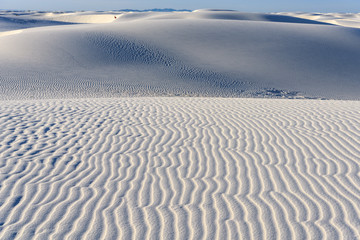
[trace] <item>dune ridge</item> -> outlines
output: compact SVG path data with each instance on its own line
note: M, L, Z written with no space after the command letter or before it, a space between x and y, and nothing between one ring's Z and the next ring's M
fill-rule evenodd
M111 99L1 101L0 109L0 239L50 239L161 239L198 239L202 238L227 239L267 239L271 238L292 239L306 238L311 239L359 239L360 193L359 163L360 157L360 103L354 101L282 100L200 98L121 98Z
M192 12L124 12L117 15L113 12L95 13L47 13L19 16L0 16L0 24L7 18L4 24L6 31L0 33L0 54L1 75L0 100L23 99L76 98L142 96L173 96L230 97L305 98L359 100L360 85L359 81L360 47L359 43L360 37L359 29L342 27L324 23L317 19L307 19L286 15L245 13L230 11L201 10ZM17 34L8 34L14 21L25 27ZM60 22L59 18L67 18L65 22ZM19 30L18 26L11 30Z
M359 28L360 28L360 13L301 13L303 12L295 13L288 13L284 12L282 13L278 13L276 14L282 15L286 15L299 18L305 19L322 22L346 27Z

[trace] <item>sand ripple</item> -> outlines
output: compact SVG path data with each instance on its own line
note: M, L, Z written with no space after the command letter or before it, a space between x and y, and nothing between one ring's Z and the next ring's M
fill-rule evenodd
M0 239L84 239L311 239L360 239L360 178L359 174L360 154L360 103L347 101L232 99L188 98L124 98L118 99L11 101L0 102Z

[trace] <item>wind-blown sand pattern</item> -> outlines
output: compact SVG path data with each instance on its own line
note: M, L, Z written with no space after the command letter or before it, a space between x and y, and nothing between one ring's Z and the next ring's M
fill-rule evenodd
M243 239L360 239L360 101L286 100L198 98L120 98L111 99L1 101L0 108L0 239Z
M0 239L86 239L140 239L360 239L360 100L360 63L360 14L277 13L266 14L219 10L197 10L190 12L64 12L0 11Z

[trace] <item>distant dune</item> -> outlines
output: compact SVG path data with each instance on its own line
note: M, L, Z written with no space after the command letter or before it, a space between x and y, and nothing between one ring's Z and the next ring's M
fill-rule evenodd
M341 26L357 28L360 28L360 13L355 14L353 13L304 13L298 12L300 13L278 13L279 15L284 16L284 15L305 19L327 23Z
M0 62L2 70L0 92L0 99L116 97L125 96L198 96L237 97L325 98L330 99L359 99L360 51L360 29L334 26L315 19L311 20L286 15L242 13L233 11L199 10L192 12L112 12L44 13L21 14L7 13L2 15L0 21L7 26L17 25L12 30L22 28L23 32L2 32L0 36ZM51 26L35 28L36 24ZM75 23L94 23L92 24L73 24Z
M83 239L87 240L110 239L346 239L360 239L360 54L359 14L333 14L281 13L263 14L211 9L189 12L129 11L95 12L0 11L0 239Z

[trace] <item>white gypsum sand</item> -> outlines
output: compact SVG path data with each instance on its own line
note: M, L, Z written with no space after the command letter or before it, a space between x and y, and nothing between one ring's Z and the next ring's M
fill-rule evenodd
M342 26L356 28L360 28L360 13L304 13L301 12L297 13L277 13L282 16L286 15L288 16L306 19L316 21L332 24Z
M31 239L132 239L211 239L290 239L359 238L360 192L359 160L360 156L360 101L287 100L199 98L120 98L116 99L11 101L1 103L0 165L1 169L0 209L1 239Z
M359 100L360 86L360 33L355 24L358 15L289 13L275 14L261 14L214 10L199 10L191 12L66 12L0 11L0 239L254 239L360 239L360 104ZM338 100L309 100L288 98L322 98ZM351 21L352 27L343 27Z
M203 11L168 13L114 13L114 22L94 24L77 24L27 28L18 34L0 36L0 60L1 72L0 99L88 98L97 97L151 96L260 97L349 99L358 100L360 89L359 79L360 73L360 29L348 28L325 24L317 21L273 14L255 14L226 11ZM44 23L48 24L69 23L49 20L44 13L31 22L34 14L23 15L1 17L0 20L7 26L15 22L26 28L28 21L31 27L38 22L39 26ZM77 23L91 13L63 14ZM104 21L110 16L104 13ZM57 19L64 15L60 15L52 18Z

